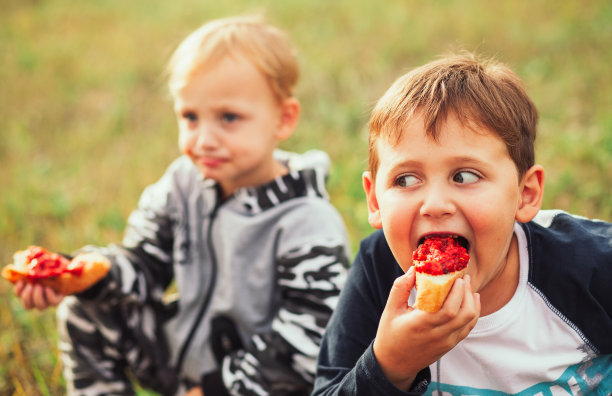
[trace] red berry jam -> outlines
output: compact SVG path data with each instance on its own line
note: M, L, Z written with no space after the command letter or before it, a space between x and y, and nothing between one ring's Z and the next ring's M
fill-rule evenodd
M26 250L27 278L32 280L57 276L67 272L77 275L81 274L83 270L83 262L72 262L66 258L56 253L50 252L41 247L35 246L31 246Z
M457 238L449 236L433 236L426 239L413 253L413 259L416 271L433 275L440 275L464 269L469 261L469 255L464 247L459 244Z

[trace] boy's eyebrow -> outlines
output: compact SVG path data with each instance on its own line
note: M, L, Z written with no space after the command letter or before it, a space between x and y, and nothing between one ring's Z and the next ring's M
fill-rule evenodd
M495 158L489 161L474 157L470 156L460 155L461 156L452 157L444 162L453 164L458 163L462 165L488 165L495 164ZM423 163L418 160L407 159L396 163L392 163L389 169L391 172L402 169L407 168L414 168L419 169L423 168Z
M402 161L390 163L388 169L387 174L390 178L394 178L396 174L410 170L420 170L423 168L423 164L419 161L415 160L404 160Z
M494 160L490 161L487 161L482 159L469 156L459 156L451 158L449 162L454 162L469 163L478 165L479 164L488 164L496 162Z

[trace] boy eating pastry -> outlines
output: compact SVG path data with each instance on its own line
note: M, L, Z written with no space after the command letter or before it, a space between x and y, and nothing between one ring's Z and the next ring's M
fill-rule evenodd
M450 394L455 395L579 393L609 394L612 390L612 272L612 224L601 221L592 221L559 211L541 211L545 170L534 162L537 111L519 79L509 68L492 61L480 61L471 55L456 55L434 61L412 71L397 80L378 102L370 118L369 163L363 178L371 226L380 230L363 240L338 305L327 328L320 353L313 395L365 395ZM433 313L414 308L416 294L413 255L422 243L434 237L460 240L469 257L465 276L456 280L441 308Z

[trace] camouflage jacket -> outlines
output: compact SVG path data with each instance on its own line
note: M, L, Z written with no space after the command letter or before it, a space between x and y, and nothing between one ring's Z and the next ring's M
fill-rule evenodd
M315 376L316 359L323 331L336 304L346 276L350 252L345 227L340 215L330 203L324 186L330 161L324 152L312 151L300 155L277 151L276 158L288 166L290 173L264 185L240 190L224 201L219 201L216 183L204 179L187 156L177 159L158 182L148 187L142 195L137 208L130 216L123 244L102 249L113 263L108 276L96 287L95 298L104 301L115 299L158 302L167 297L169 288L179 292L174 311L163 325L167 339L170 363L179 373L180 378L199 383L203 378L205 393L208 379L218 384L220 378L228 393L239 395L276 395L308 393Z

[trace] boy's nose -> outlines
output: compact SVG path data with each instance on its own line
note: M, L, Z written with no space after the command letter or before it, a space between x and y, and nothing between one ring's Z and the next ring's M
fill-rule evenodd
M197 136L196 145L203 148L209 148L218 146L218 137L213 127L209 126L211 125L202 124L199 128L197 132Z
M447 215L453 214L456 210L456 208L451 198L451 193L446 188L439 186L430 186L426 190L420 210L420 215L433 218L438 218Z

